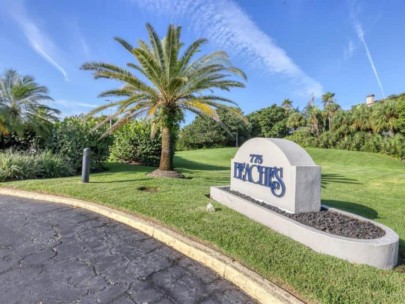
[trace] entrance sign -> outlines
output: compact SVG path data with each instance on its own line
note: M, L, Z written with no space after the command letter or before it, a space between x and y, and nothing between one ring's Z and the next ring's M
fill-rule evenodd
M266 208L263 203L279 208L291 213L320 212L321 168L316 165L305 150L293 142L285 139L263 138L253 138L241 146L231 161L231 179L230 186L210 187L210 198L244 215L249 218L301 243L316 251L356 263L369 265L382 269L391 269L397 264L399 243L399 236L388 227L359 216L325 206L321 206L336 213L351 217L361 221L368 222L384 230L385 235L376 239L360 239L344 237L328 233L300 223L275 211L271 208ZM260 203L253 202L248 198L259 199Z
M310 156L302 147L291 141L283 139L267 138L252 138L240 147L235 156L231 162L231 178L230 189L291 213L315 212L320 211L321 167L316 165Z

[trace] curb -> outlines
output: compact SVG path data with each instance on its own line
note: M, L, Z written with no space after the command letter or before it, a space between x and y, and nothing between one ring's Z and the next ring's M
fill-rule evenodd
M155 223L149 222L137 216L94 203L75 199L52 195L4 188L0 188L0 194L64 204L85 209L99 214L132 227L150 236L171 247L181 253L209 268L225 279L231 282L260 303L279 303L302 304L303 302L283 289L263 278L256 273L241 264L226 256L210 248L162 226Z

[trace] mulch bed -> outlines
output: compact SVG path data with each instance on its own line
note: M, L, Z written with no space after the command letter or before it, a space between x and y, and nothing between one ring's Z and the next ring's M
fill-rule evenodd
M164 171L157 169L147 174L148 176L155 177L159 177L176 178L185 178L184 175L176 171Z
M308 226L324 232L340 236L358 239L374 239L379 238L385 235L385 231L379 227L369 222L359 220L345 215L322 208L319 212L312 212L297 214L291 214L261 201L256 200L248 196L235 191L231 191L229 187L224 188L224 190L235 195L245 199L251 202L259 205L279 214Z

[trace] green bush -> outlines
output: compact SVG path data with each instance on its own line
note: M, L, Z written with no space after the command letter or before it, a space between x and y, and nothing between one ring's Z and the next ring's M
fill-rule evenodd
M75 173L73 169L65 159L58 155L54 155L50 151L34 154L19 152L14 152L10 150L0 153L0 181L19 179L49 178L54 177L70 176Z
M237 135L239 145L243 144L246 140L250 138L250 126L247 122L242 120L243 112L238 108L233 108L231 111L222 109L217 110L221 123L217 122L212 119L200 116L197 116L192 123L184 127L180 132L176 147L177 150L189 150L207 148L231 146L235 146ZM240 113L237 116L233 111Z
M247 116L252 128L251 133L251 137L264 137L283 138L289 134L289 129L287 126L288 116L288 112L282 107L274 104L269 107L256 111L248 115Z
M134 121L127 124L114 133L114 142L110 149L110 160L114 161L130 163L141 163L148 166L157 166L159 165L161 150L161 140L160 133L156 133L152 141L151 136L151 124L146 121Z
M307 127L302 127L297 130L292 134L286 137L286 139L293 141L298 144L304 147L316 147L317 145L317 138L315 138Z
M97 128L96 127L100 119L92 118L88 118L81 116L66 117L63 121L56 124L51 138L49 144L49 146L53 153L61 155L72 165L73 169L77 172L81 171L83 152L85 148L91 148L91 171L101 171L103 168L102 163L109 157L109 148L112 143L112 135L102 137L107 127Z

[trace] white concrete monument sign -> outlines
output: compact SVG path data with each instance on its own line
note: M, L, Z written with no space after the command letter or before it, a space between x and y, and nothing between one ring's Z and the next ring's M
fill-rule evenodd
M321 166L316 166L309 154L301 147L295 143L291 141L283 139L267 138L253 138L242 145L231 162L231 176L230 189L291 213L316 212L320 210Z
M321 182L321 168L315 165L311 158L305 150L293 142L285 139L263 138L253 138L242 145L231 162L231 177L230 186L221 187L211 186L210 197L220 203L239 212L252 219L309 247L318 252L331 255L351 262L369 265L383 269L391 269L396 265L398 256L399 237L395 232L385 226L362 217L325 206L321 206L326 210L380 227L384 232L384 236L373 239L360 239L341 236L329 233L301 223L270 208L266 205L274 206L289 213L319 212L321 208L320 196Z

